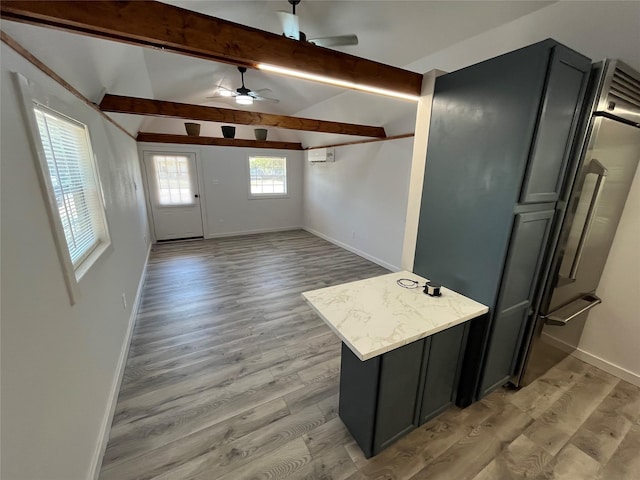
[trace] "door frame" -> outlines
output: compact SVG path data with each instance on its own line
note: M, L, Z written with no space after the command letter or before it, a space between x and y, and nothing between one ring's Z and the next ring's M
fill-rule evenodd
M166 146L158 149L156 145L149 145L143 144L138 147L139 159L139 163L142 179L147 217L150 228L149 232L151 243L156 244L158 241L156 237L149 187L149 180L146 169L145 158L146 154L172 154L170 155L183 154L194 155L195 159L196 176L199 193L201 218L203 229L203 239L209 238L209 230L207 220L205 188L205 184L201 174L204 171L201 162L201 153L200 149L181 148L173 146Z

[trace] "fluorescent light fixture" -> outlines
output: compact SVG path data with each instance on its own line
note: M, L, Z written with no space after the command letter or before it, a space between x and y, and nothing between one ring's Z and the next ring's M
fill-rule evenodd
M367 92L413 101L418 101L420 97L418 96L370 86L309 73L287 68L265 64L258 64L257 68L263 70L295 77L315 81Z
M235 97L236 103L242 105L249 105L253 104L253 100L255 100L250 95L240 94Z

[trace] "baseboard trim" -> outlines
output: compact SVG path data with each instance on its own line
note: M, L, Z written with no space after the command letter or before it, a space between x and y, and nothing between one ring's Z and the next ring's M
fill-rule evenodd
M239 236L256 234L267 233L271 233L285 231L301 230L304 227L298 226L288 226L286 227L282 227L250 230L222 233L216 233L208 234L203 238L208 239Z
M563 341L558 339L543 332L543 336L545 337L545 341L561 350L569 353L576 358L634 385L640 387L640 375L626 369L610 362L584 350L579 348L574 350L572 346Z
M640 375L634 373L624 368L614 364L597 356L578 348L572 355L577 358L619 378L628 382L636 386L640 387Z
M149 244L142 272L133 304L124 341L121 350L116 371L116 375L112 384L109 399L108 407L105 414L101 428L101 434L93 457L90 478L94 480L98 480L103 459L109 439L110 429L113 419L127 359L131 342L132 335L139 306L149 260L152 245Z
M402 270L400 267L393 265L378 258L354 247L306 226L303 226L302 229L308 232L355 254L381 266L393 272L397 272Z

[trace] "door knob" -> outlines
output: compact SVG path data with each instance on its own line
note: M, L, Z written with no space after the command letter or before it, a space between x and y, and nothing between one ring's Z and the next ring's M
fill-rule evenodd
M197 194L194 195L195 198L199 198L199 195Z

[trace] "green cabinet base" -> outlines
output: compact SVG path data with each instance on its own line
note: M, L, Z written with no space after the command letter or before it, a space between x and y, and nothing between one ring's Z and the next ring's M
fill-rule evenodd
M342 349L339 406L339 415L368 459L401 437L449 407L455 401L462 359L467 339L468 322L467 322L365 361L360 361L343 342Z

